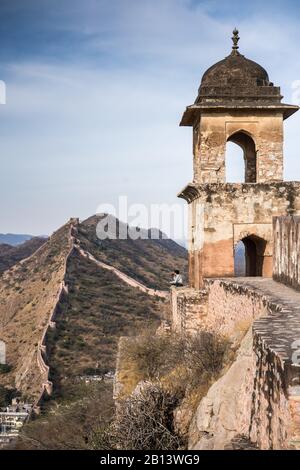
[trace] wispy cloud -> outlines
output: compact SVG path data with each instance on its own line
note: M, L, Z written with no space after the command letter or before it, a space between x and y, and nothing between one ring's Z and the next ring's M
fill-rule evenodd
M194 100L201 77L206 68L229 53L232 27L239 26L241 33L241 52L265 66L274 82L281 85L287 102L291 99L291 82L300 78L300 65L297 60L300 25L296 12L299 8L296 2L253 2L245 7L241 2L176 0L81 0L5 1L1 6L0 19L4 27L0 37L2 48L0 52L1 72L7 83L7 105L1 107L0 148L2 159L1 208L1 231L50 232L71 215L88 216L103 202L114 202L119 194L128 194L130 200L137 202L175 202L177 192L192 178L191 130L177 128L183 109ZM297 151L299 118L296 114L286 124L286 178L300 178L300 167ZM273 15L266 15L271 5Z

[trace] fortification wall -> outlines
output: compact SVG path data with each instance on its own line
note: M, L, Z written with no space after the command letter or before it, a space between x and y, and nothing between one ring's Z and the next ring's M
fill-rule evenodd
M79 219L72 218L70 221L69 235L68 236L70 248L65 260L64 267L64 278L59 288L53 308L50 313L47 323L43 331L42 336L38 344L37 357L37 364L41 377L41 391L34 404L34 408L35 412L39 412L40 405L45 396L52 394L53 388L53 384L49 379L50 368L47 363L47 345L46 340L49 329L55 328L55 319L59 311L60 305L64 299L68 292L68 288L65 282L68 261L75 249L75 245L76 239L75 240L76 227L79 223Z
M171 290L171 300L172 322L172 326L173 330L179 333L186 333L192 334L198 331L203 325L204 320L207 316L207 298L208 300L207 290L197 290L190 288L177 288L173 287Z
M300 295L292 290L269 279L241 278L205 280L205 290L198 291L190 288L172 289L172 304L177 306L173 309L172 328L180 333L193 334L202 329L211 331L229 337L235 349L241 344L236 359L230 368L210 389L206 397L200 402L191 426L189 448L194 449L222 449L229 445L235 437L243 436L262 449L274 449L295 448L299 445L300 429L300 369L294 347L296 331L300 331L298 312L300 301Z
M274 217L273 222L274 243L273 250L273 257L274 261L273 268L273 278L278 281L282 282L295 288L300 290L300 216L282 216L278 217Z
M172 288L171 293L172 315L172 329L177 332L183 334L193 334L201 329L210 330L227 337L232 341L238 343L257 317L268 314L269 310L267 299L260 294L252 290L231 280L219 279L213 280L206 279L202 290L198 290L191 288Z

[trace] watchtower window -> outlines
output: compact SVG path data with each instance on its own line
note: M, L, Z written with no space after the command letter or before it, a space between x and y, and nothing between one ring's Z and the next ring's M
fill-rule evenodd
M226 146L226 182L235 182L256 183L256 149L254 140L249 135L243 131L239 131L228 138ZM237 151L239 147L241 151Z

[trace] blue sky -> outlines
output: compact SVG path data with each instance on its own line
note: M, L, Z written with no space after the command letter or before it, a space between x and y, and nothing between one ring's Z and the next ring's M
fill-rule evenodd
M119 195L128 195L129 203L177 203L176 194L192 177L191 129L177 127L185 106L193 102L203 73L210 66L230 53L232 28L237 26L240 31L240 51L266 68L272 81L281 87L285 102L292 102L292 82L300 79L299 45L300 41L300 4L295 1L255 1L249 2L220 0L0 0L0 78L7 84L7 105L0 105L1 203L0 232L50 233L72 216L84 218L94 213L100 203L116 203ZM299 112L285 123L285 179L300 179L300 157Z

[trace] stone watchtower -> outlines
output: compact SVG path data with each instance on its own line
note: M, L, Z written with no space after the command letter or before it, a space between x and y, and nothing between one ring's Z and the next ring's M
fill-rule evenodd
M268 277L272 275L272 216L279 215L300 213L300 184L293 182L283 182L283 121L298 110L298 106L283 104L280 89L272 84L265 69L258 64L246 58L238 52L239 31L233 30L233 45L231 54L211 67L204 73L195 103L187 107L182 117L181 126L193 126L193 182L187 185L179 195L189 203L189 271L190 285L199 289L204 277L223 277L235 275L235 247L241 240L245 248L246 275L260 275ZM229 140L237 144L243 149L245 168L244 183L225 183L225 160L226 144Z

